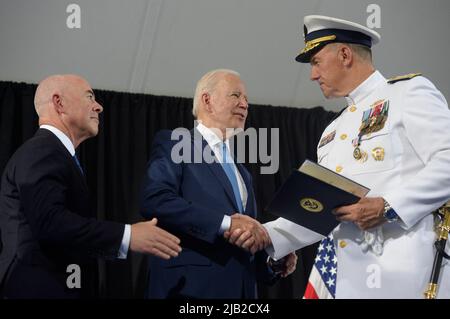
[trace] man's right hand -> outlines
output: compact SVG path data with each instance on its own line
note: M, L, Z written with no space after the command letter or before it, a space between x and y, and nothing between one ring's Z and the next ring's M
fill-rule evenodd
M172 257L176 257L181 250L180 244L180 239L166 231L156 226L157 222L157 218L153 218L151 221L141 222L131 225L131 232L130 249L135 252L154 255L164 259L169 259Z
M231 225L229 230L224 233L224 236L230 243L249 251L253 254L260 250L264 249L271 244L271 241L267 231L258 221L246 215L239 214L235 214L231 216Z

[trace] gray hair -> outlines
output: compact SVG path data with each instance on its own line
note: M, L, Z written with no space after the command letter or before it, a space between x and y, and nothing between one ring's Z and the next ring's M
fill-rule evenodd
M355 55L360 58L360 60L364 62L368 62L372 63L372 53L371 48L368 47L360 44L351 43L347 43L335 42L336 43L331 43L327 45L333 47L333 49L337 49L341 43L347 46L348 46Z
M198 112L198 107L201 100L202 94L206 92L211 93L215 88L220 79L219 75L228 74L234 75L240 77L239 73L233 70L229 69L217 69L208 72L202 76L200 80L197 83L193 100L193 107L192 112L195 118L197 118Z
M368 62L372 62L372 53L371 48L368 47L363 45L350 43L347 43L347 44L352 50L354 52L364 61Z

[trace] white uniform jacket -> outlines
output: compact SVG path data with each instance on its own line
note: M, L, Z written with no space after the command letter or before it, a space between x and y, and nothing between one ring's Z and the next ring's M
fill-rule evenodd
M386 223L368 234L360 230L352 223L341 223L333 233L338 263L336 298L422 298L430 276L435 251L433 245L435 238L433 212L450 198L450 112L444 97L429 80L420 76L390 84L377 70L347 97L348 106L344 112L325 129L322 138L331 133L335 136L332 141L318 148L318 163L372 189L367 197L383 196L401 218L400 222ZM353 155L354 143L363 120L364 111L388 102L387 118L383 128L361 137L360 149L368 155L365 160L356 160ZM438 297L450 298L450 266L448 262L442 270ZM378 251L372 246L366 242L375 241L383 248Z

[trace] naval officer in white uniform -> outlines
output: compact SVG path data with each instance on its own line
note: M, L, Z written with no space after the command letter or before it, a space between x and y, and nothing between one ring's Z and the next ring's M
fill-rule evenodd
M333 232L337 261L336 298L423 298L431 272L435 250L433 244L436 238L433 212L450 198L450 113L446 100L438 89L426 78L417 73L388 80L372 65L371 46L380 41L380 34L356 23L324 16L305 16L304 22L305 47L295 59L299 62L311 64L311 80L317 81L326 98L346 97L347 106L324 131L317 149L318 163L371 189L368 195L355 204L338 208L335 212L341 223ZM450 266L448 260L442 269L437 298L450 298ZM280 248L285 251L301 248L291 243L288 236L271 237L275 253ZM297 237L302 237L298 230Z

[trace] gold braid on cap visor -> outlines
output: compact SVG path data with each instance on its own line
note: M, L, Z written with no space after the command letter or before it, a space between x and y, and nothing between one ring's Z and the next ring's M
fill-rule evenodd
M327 36L314 39L309 41L305 43L305 48L302 49L300 53L301 54L305 53L313 49L319 45L323 42L327 41L331 41L336 39L336 35L329 35L331 36Z

